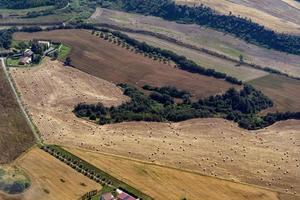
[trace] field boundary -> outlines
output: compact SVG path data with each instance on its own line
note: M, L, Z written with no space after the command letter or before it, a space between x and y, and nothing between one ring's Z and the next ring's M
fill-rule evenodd
M131 186L120 180L112 176L100 169L86 161L73 154L57 145L45 145L40 148L54 157L65 163L78 172L95 181L100 184L108 186L115 189L119 188L130 194L134 196L139 197L144 200L151 200L153 199L149 196Z
M31 120L31 119L24 108L22 102L20 98L17 90L15 86L15 84L11 78L9 73L5 64L4 58L0 58L2 67L6 77L9 83L11 88L13 91L15 97L23 115L25 117L26 121L30 128L33 133L37 143L40 144L41 144L42 141L41 140L37 130L35 126Z

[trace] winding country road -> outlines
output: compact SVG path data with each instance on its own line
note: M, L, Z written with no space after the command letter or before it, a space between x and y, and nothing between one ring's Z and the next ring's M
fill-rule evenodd
M9 82L9 83L16 98L17 102L18 103L25 118L33 133L37 143L40 144L42 144L41 138L40 137L36 130L36 129L30 118L24 108L20 98L13 83L7 70L5 62L5 58L2 58L0 57L2 67L6 77Z

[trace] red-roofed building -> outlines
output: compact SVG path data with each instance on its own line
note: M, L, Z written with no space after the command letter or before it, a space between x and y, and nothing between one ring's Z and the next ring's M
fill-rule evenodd
M102 195L101 194L100 200L115 200L114 196L110 193L106 193Z
M117 189L118 197L117 195L117 200L137 200L137 199L128 194L124 192L119 189Z

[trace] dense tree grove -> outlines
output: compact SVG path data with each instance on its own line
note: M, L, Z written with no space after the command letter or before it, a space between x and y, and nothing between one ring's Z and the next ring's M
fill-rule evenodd
M175 87L171 86L163 87L155 87L145 84L143 87L144 90L153 91L163 94L165 94L175 98L181 98L190 97L191 95L188 91L180 90L179 90Z
M55 5L56 8L61 8L67 5L68 4L68 0L1 0L0 3L0 8L15 9L23 9L36 7L45 6Z
M161 17L167 20L177 21L183 23L194 23L216 29L233 35L246 41L269 48L294 54L300 54L300 36L284 34L278 33L268 29L263 26L251 21L251 19L244 18L232 15L227 15L219 14L209 7L202 5L193 7L184 5L178 5L172 0L103 0L103 2L109 2L112 8L119 7L119 8L128 12L133 12L147 15L151 15Z
M198 100L197 102L185 101L181 103L176 103L166 87L161 88L157 88L149 86L154 92L147 96L135 88L125 84L118 85L123 88L124 94L130 97L131 101L123 104L117 107L112 107L108 108L99 103L95 105L93 104L79 104L75 106L74 113L79 117L89 118L91 120L97 120L99 124L118 123L126 121L148 121L163 122L167 121L176 122L196 118L220 117L237 122L241 127L252 130L262 128L271 125L277 121L291 119L300 119L300 113L271 113L261 117L257 113L272 106L273 104L271 100L259 91L255 90L251 85L245 85L241 91L238 91L232 88L222 95L211 96L207 98ZM184 98L184 95L180 97Z
M5 30L0 30L0 50L1 48L8 49L10 47L12 40L12 34L17 30L13 28Z

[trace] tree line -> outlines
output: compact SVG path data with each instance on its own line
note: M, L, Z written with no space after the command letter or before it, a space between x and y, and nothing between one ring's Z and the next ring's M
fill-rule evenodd
M231 13L228 15L218 13L214 10L202 4L199 6L178 5L172 0L103 0L102 5L111 8L118 8L124 11L137 13L145 15L151 15L163 18L167 20L176 21L182 23L194 23L200 25L209 27L232 35L251 43L265 47L293 54L300 55L300 36L278 33L254 22L250 19L232 15Z
M201 74L202 75L211 76L218 79L223 79L228 82L233 84L242 85L242 81L239 80L234 77L228 76L226 73L218 72L213 69L208 69L201 66L197 64L193 61L188 59L184 56L177 55L177 54L172 51L164 49L162 49L158 47L154 47L144 42L140 42L132 38L125 34L118 31L112 31L108 30L111 34L124 40L130 45L135 47L146 53L155 53L161 55L166 58L173 61L175 64L176 62L177 67L183 70L193 73ZM107 31L104 29L102 29L102 31Z
M230 89L222 95L217 95L202 99L195 102L187 101L183 101L180 103L175 103L174 98L170 94L168 90L158 88L150 94L146 95L137 89L127 84L121 84L119 85L123 90L125 95L130 97L131 101L116 107L105 107L102 103L94 104L89 104L81 103L75 106L74 111L77 117L85 118L91 120L97 121L100 125L112 123L118 123L126 121L177 122L195 118L219 117L237 122L240 127L251 130L258 129L268 126L278 121L290 119L300 119L300 112L296 113L286 112L288 113L270 113L264 116L259 116L258 113L263 110L273 106L272 100L270 99L261 92L249 85L245 85L243 89L239 91L233 88Z

